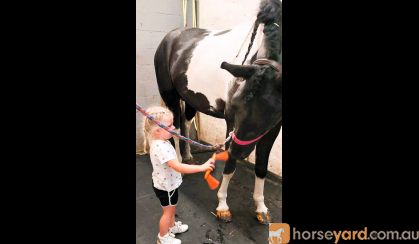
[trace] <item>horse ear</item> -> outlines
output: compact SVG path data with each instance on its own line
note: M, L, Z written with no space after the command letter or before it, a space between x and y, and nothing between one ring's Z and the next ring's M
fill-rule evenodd
M247 79L253 75L255 71L255 67L248 65L233 65L226 62L222 62L221 67L221 68L226 70L234 76L237 77L242 77Z

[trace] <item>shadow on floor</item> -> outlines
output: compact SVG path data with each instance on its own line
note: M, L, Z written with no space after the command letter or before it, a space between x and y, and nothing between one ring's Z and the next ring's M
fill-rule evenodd
M257 243L268 243L268 226L259 224L255 216L255 207L253 199L254 177L253 164L244 161L237 163L236 171L229 185L227 202L233 217L233 221L229 223L218 221L214 215L218 203L217 194L218 189L210 190L203 178L203 173L189 174L183 176L183 182L179 190L179 200L177 208L176 221L180 220L189 225L189 231L175 236L185 244L211 243L216 244ZM155 244L158 231L158 224L162 212L160 204L153 191L151 177L152 167L148 155L137 156L136 163L136 240L137 244ZM280 223L282 219L282 185L279 177L269 173L265 181L265 188L264 193L265 203L271 213L272 223ZM195 162L203 163L212 156L212 152L193 153ZM224 165L217 165L212 175L221 181Z

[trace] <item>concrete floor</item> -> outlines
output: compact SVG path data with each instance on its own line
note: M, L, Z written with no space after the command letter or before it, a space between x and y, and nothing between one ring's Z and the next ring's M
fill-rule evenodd
M255 216L255 207L253 199L254 177L254 165L244 161L237 163L236 171L229 185L227 202L233 217L232 223L225 223L217 220L213 213L218 205L217 190L210 190L203 178L203 173L183 175L183 182L179 190L179 199L177 208L176 221L180 220L189 225L189 230L184 233L175 235L185 244L210 243L216 244L257 243L268 243L268 226L259 224ZM153 192L151 178L152 167L148 155L137 156L136 163L136 244L155 244L158 231L158 225L162 211L158 200ZM279 177L269 173L265 181L265 203L271 213L272 223L280 223L282 219L282 185ZM202 152L193 154L195 162L202 163L212 156L212 152ZM221 181L224 165L217 165L212 175Z

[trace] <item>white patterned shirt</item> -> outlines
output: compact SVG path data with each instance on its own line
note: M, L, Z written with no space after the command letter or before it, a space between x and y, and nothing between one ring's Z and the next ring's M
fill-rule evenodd
M178 172L171 168L167 163L170 160L177 159L176 151L175 150L169 141L163 140L152 140L150 144L150 157L153 169L152 176L153 182L155 188L169 192L177 188L181 185L182 181L182 175Z

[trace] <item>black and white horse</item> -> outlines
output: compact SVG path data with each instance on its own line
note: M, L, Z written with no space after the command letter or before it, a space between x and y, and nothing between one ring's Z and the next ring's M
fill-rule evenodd
M168 33L161 42L155 54L154 62L159 91L164 102L174 113L174 126L180 129L181 134L189 137L189 126L192 119L198 111L214 117L225 119L227 127L226 137L231 135L232 139L227 145L229 157L223 172L223 179L217 195L219 199L217 210L217 217L225 221L231 221L231 214L226 201L228 184L234 173L237 160L246 158L256 147L255 178L255 185L253 197L256 205L256 211L259 222L266 224L270 222L269 212L264 202L264 179L267 174L268 160L272 146L281 129L282 121L282 67L281 63L282 31L282 3L278 0L262 0L256 17L250 21L230 30L214 31L197 28L179 28ZM180 146L181 155L185 161L192 158L189 145L181 141Z

